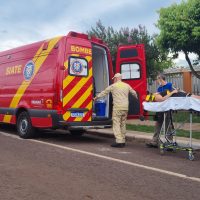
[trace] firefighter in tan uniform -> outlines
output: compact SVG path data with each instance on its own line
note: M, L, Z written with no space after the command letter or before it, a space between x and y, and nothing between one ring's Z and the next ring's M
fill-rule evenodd
M111 91L113 98L113 111L112 115L113 125L113 130L116 140L117 141L110 146L113 147L118 147L120 148L125 146L126 123L128 110L129 101L128 99L129 93L130 93L137 98L137 95L135 91L127 84L121 81L122 77L123 76L119 73L118 73L114 75L113 80L114 78L114 83L106 88L106 89L97 95L94 99L95 100L104 96L110 93Z

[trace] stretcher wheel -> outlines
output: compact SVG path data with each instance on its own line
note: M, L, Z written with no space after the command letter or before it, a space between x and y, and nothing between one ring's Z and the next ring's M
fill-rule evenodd
M162 144L160 144L160 154L163 155L164 155L165 151L164 145Z
M160 154L163 155L164 155L165 152L164 149L160 149Z
M177 143L175 141L173 144L173 153L176 153L177 151Z
M194 159L194 154L191 152L189 152L188 159L191 161L195 160Z
M176 153L177 152L177 148L175 147L173 147L172 150L173 153Z

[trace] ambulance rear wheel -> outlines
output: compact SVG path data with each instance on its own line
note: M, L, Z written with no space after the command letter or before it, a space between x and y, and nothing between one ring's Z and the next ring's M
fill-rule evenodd
M25 139L32 138L34 134L34 128L32 127L31 120L28 113L25 111L23 112L21 112L18 117L17 120L17 130L20 137Z
M70 130L70 134L73 136L78 136L76 137L82 136L85 132L85 130Z

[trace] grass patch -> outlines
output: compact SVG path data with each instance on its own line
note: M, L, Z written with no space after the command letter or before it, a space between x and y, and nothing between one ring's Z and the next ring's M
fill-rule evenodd
M127 124L126 126L127 130L137 131L141 132L154 133L154 126L140 125L131 124Z
M137 131L139 132L154 133L154 131L155 127L153 126L141 125L127 124L127 130ZM181 130L177 130L176 133L176 135L180 137L184 137L189 138L189 133L190 135L189 131L183 130L179 129ZM200 132L198 131L192 131L192 137L196 139L200 139Z
M180 111L181 112L174 113L173 116L173 120L177 120L177 122L189 122L189 114L188 112ZM192 117L192 122L195 123L200 123L200 116L199 114L195 114L195 112ZM155 115L155 112L149 112L149 115ZM149 116L149 120L152 121L153 121L153 117L151 116Z

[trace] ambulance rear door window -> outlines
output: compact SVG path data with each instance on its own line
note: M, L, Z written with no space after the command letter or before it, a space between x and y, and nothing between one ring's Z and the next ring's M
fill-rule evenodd
M129 49L121 50L120 53L120 58L128 58L137 57L138 56L138 52L136 48L131 48L133 49Z
M88 76L88 63L86 59L85 58L77 57L69 57L69 74L73 76L82 76L84 77Z
M121 69L122 79L125 80L136 79L140 79L141 77L141 68L139 64L137 63L124 63L121 65Z

